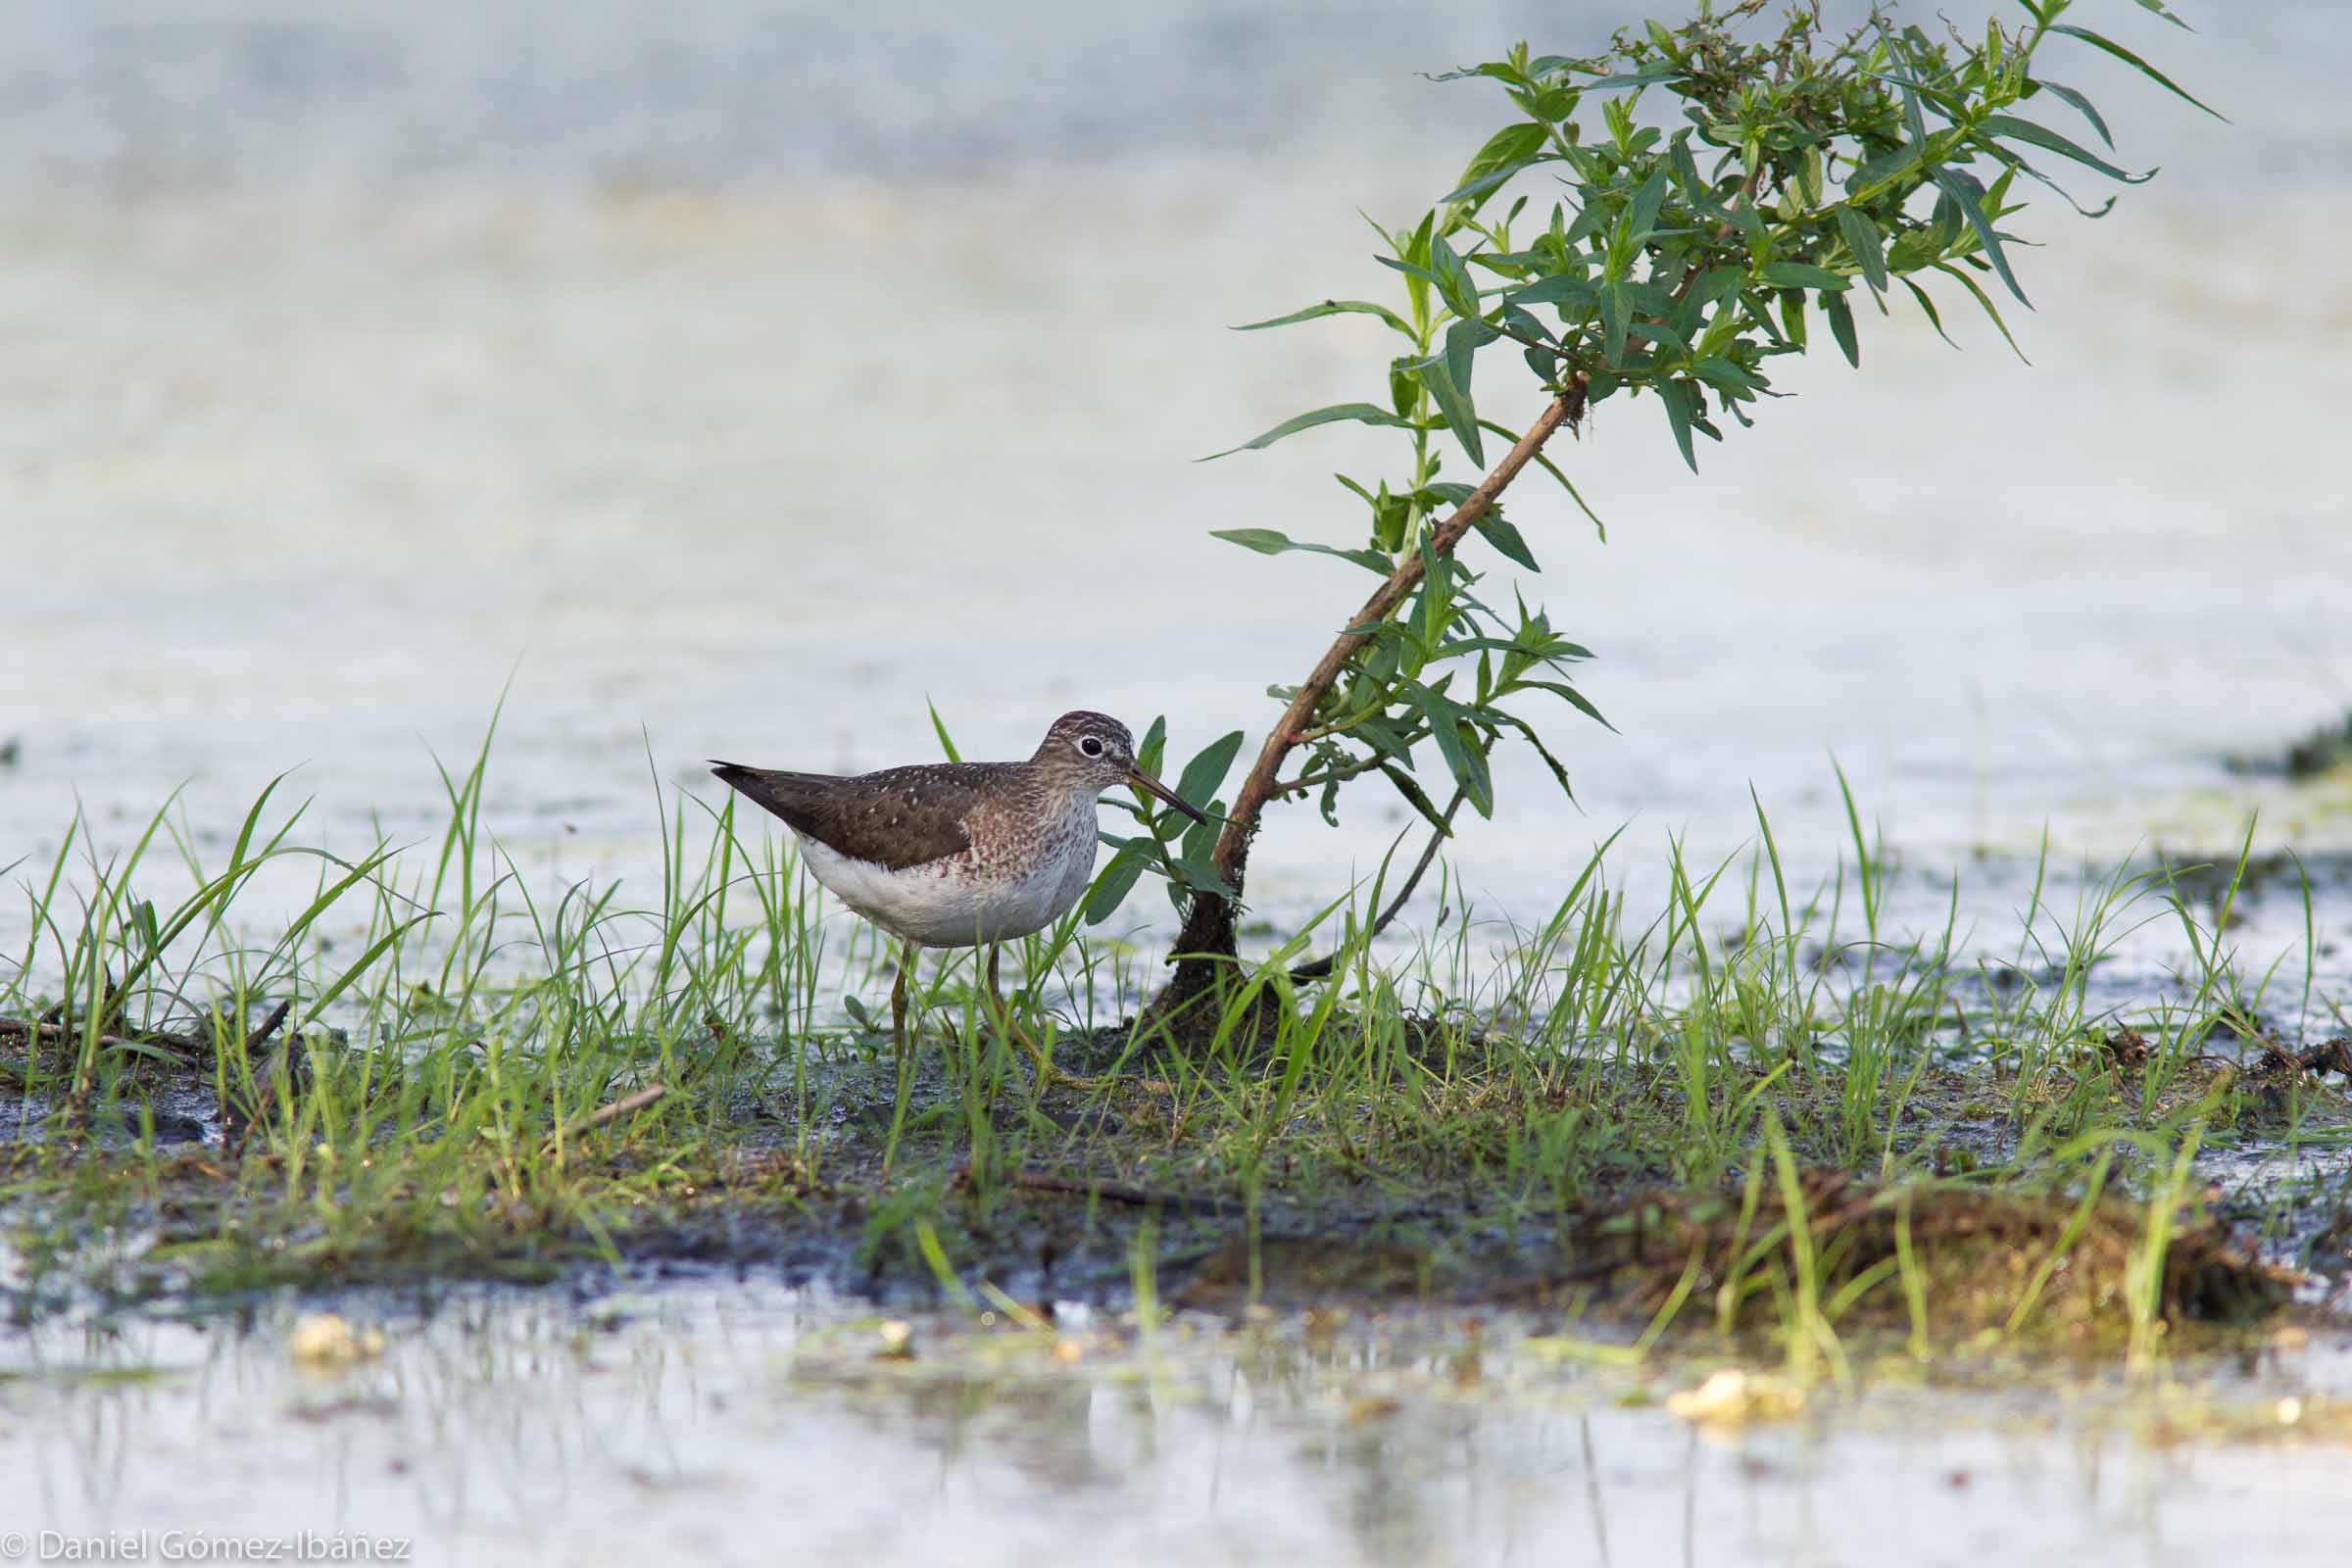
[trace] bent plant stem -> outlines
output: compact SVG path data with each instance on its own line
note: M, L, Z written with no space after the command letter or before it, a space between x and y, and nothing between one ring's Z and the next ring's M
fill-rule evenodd
M1422 852L1402 885L1380 911L1360 941L1367 945L1386 931L1409 901L1450 833L1451 823L1467 797L1466 789L1458 787L1442 814L1442 826L1434 827ZM1290 977L1294 983L1304 984L1328 978L1337 969L1344 953L1344 949L1292 968Z
M1349 629L1340 633L1296 694L1267 737L1238 794L1212 852L1212 865L1236 897L1196 896L1170 957L1176 969L1152 1009L1162 1017L1177 1017L1201 998L1213 996L1237 958L1237 905L1243 888L1249 846L1263 807L1280 793L1279 771L1285 757L1312 733L1316 711L1368 633ZM1455 511L1430 532L1424 550L1410 550L1348 624L1354 629L1387 620L1420 581L1430 560L1449 557L1551 436L1564 425L1573 428L1584 414L1587 377L1579 371Z

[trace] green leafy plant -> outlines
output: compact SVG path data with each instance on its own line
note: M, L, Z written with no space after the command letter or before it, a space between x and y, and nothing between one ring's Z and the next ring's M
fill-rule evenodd
M1432 824L1434 850L1463 805L1493 814L1492 753L1508 740L1534 747L1566 791L1570 778L1527 705L1556 703L1599 720L1570 676L1587 653L1521 599L1502 606L1461 550L1472 534L1506 563L1537 571L1536 553L1499 502L1525 468L1541 467L1593 516L1544 446L1608 400L1652 401L1686 462L1773 398L1772 361L1807 350L1819 322L1849 364L1861 364L1860 317L1907 297L1943 332L1934 290L1964 292L2010 338L1994 294L2027 304L2005 225L2036 183L2096 218L2058 183L2058 172L2132 183L2146 179L2025 110L2060 110L2111 152L2109 126L2086 96L2039 74L2042 51L2062 41L2111 56L2208 114L2213 113L2123 43L2063 20L2075 0L2019 0L2029 24L1935 35L1881 7L1851 30L1826 29L1816 3L1787 8L1776 30L1756 22L1768 0L1746 0L1718 12L1703 1L1694 19L1621 30L1598 57L1510 54L1438 78L1496 82L1518 114L1470 158L1456 186L1409 226L1379 230L1399 301L1328 300L1244 329L1275 328L1348 313L1375 318L1400 340L1381 398L1301 413L1232 451L1257 451L1312 428L1345 421L1398 430L1403 468L1394 479L1336 475L1368 521L1362 543L1343 548L1250 527L1217 536L1264 556L1309 551L1355 563L1380 580L1303 681L1272 690L1284 704L1211 842L1126 841L1113 879L1157 864L1188 908L1162 1011L1212 990L1230 969L1250 843L1269 804L1313 796L1333 821L1342 785L1379 777ZM1495 350L1520 363L1549 401L1518 431L1479 413L1496 401ZM1455 454L1484 476L1470 484L1445 476ZM2135 3L2178 24L2161 0Z

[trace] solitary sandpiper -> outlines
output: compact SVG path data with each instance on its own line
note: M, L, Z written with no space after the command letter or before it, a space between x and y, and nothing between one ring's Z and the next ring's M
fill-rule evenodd
M847 777L714 763L715 776L791 826L809 873L850 906L904 944L892 996L893 1037L905 1052L907 978L915 947L988 946L987 983L997 1016L1049 1072L1044 1052L1012 1024L998 987L999 943L1043 930L1073 908L1090 884L1098 848L1097 802L1103 790L1124 783L1200 821L1203 815L1136 763L1130 730L1105 714L1079 710L1056 718L1028 761L916 764Z

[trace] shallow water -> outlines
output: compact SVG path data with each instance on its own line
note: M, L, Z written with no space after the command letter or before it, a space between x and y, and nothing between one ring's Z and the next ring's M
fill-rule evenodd
M389 1333L383 1359L345 1371L307 1371L288 1358L291 1307L269 1304L247 1321L130 1322L119 1334L14 1337L0 1393L0 1518L36 1539L172 1533L413 1539L418 1562L739 1562L1012 1563L1084 1547L1099 1562L1867 1564L1898 1540L1910 1563L2316 1563L2339 1560L2352 1498L2341 1485L2352 1343L2328 1339L2176 1366L2152 1389L2000 1367L1971 1386L1925 1386L1893 1364L1866 1373L1867 1398L1818 1389L1798 1419L1729 1430L1694 1428L1661 1406L1709 1365L1666 1359L1634 1371L1546 1355L1525 1321L1408 1310L1370 1318L1177 1319L1148 1344L1107 1310L1063 1303L1058 1341L914 1317L907 1360L885 1356L881 1321L852 1305L757 1282L655 1285L594 1299L454 1292L429 1306L366 1295L337 1303Z
M925 102L877 97L848 151L729 108L726 40L787 24L804 60L850 83L894 79L894 37L845 38L742 11L708 34L612 5L558 51L516 54L538 14L518 6L511 29L410 19L404 7L299 25L277 7L21 7L10 24L50 109L12 188L0 180L0 523L20 590L1 634L15 676L0 733L0 864L53 846L76 802L126 836L185 781L199 834L224 835L260 785L282 768L318 801L315 821L340 845L417 837L437 820L428 757L469 756L511 677L486 818L514 852L551 876L643 876L658 862L649 777L709 793L705 756L846 769L934 755L924 699L939 702L967 755L1023 755L1053 711L1082 703L1130 716L1167 712L1187 750L1271 716L1262 686L1297 677L1352 597L1354 567L1290 558L1270 564L1204 536L1242 524L1345 538L1352 523L1327 474L1385 450L1369 432L1326 430L1264 455L1191 463L1301 408L1361 395L1377 330L1359 318L1235 337L1221 328L1308 299L1383 286L1351 208L1393 214L1458 162L1459 128L1494 107L1405 72L1534 24L1504 6L1443 26L1385 12L1339 38L1204 9L1123 24L1035 13L1025 36L1042 73L1017 77L1041 116L994 103L998 43L941 13L945 87ZM2215 36L2143 38L2249 123L2227 134L2187 110L2103 88L2140 161L2172 166L2091 225L2037 208L2028 227L2037 313L2013 312L2032 368L1984 323L1946 313L1969 351L1955 356L1907 312L1867 339L1867 375L1815 362L1759 428L1684 470L1644 409L1604 407L1589 439L1562 455L1612 526L1601 546L1564 499L1529 486L1513 508L1550 572L1531 585L1598 656L1583 683L1620 733L1564 717L1554 725L1582 810L1566 808L1532 758L1503 764L1500 820L1464 836L1456 860L1466 893L1524 920L1544 910L1594 842L1630 821L1619 873L1653 880L1669 833L1700 859L1731 854L1753 836L1752 785L1800 882L1824 873L1844 833L1834 756L1897 853L1937 877L1977 855L2030 857L2046 822L2062 865L2154 842L2181 854L2233 848L2252 809L2262 844L2343 845L2352 819L2339 795L2315 796L2229 771L2352 705L2352 655L2335 589L2352 575L2330 416L2352 325L2330 187L2310 183L2310 152L2349 122L2286 66L2290 24L2325 31L2326 10L2214 20ZM1199 56L1184 80L1231 70L1320 84L1259 122L1192 99L1208 136L1178 135L1144 114L1137 146L1049 135L1110 91L1091 63ZM1261 840L1253 889L1279 920L1320 905L1348 861L1368 871L1402 809L1365 799L1341 836L1294 810ZM428 103L451 123L445 168L417 153ZM991 112L1011 141L933 134ZM693 98L712 118L671 124L657 108ZM573 95L607 116L557 116L541 96Z
M938 701L966 756L1024 755L1048 716L1073 705L1171 717L1180 752L1271 715L1259 688L1301 672L1317 652L1351 567L1253 558L1203 536L1207 527L1268 524L1343 538L1327 469L1377 448L1332 431L1214 466L1188 462L1300 408L1350 396L1377 346L1344 329L1230 337L1218 325L1374 279L1337 192L1364 179L1337 169L1238 190L1214 171L1175 164L1138 182L1078 171L1052 184L612 196L165 194L0 210L1 527L38 574L0 631L20 678L0 715L0 863L48 857L78 804L117 853L176 785L190 831L216 858L271 775L316 801L304 835L345 852L436 839L444 811L431 759L469 760L508 680L483 821L534 879L659 881L662 786L718 800L702 758L849 770L936 755L924 700ZM2143 197L2102 226L2074 223L2036 278L2029 369L1973 326L1956 356L1908 318L1870 338L1868 379L1816 364L1791 378L1804 391L1690 479L1639 410L1607 409L1569 458L1610 542L1542 490L1515 500L1556 622L1597 651L1581 681L1619 732L1563 713L1552 730L1579 791L1570 807L1531 755L1498 758L1501 808L1459 838L1450 909L1538 923L1608 832L1629 826L1609 862L1644 915L1659 906L1669 841L1709 865L1753 844L1756 792L1800 893L1848 852L1834 760L1906 872L1891 890L1896 929L1939 929L1957 874L1962 927L2008 946L2047 828L2057 878L2141 851L2227 858L2256 813L2255 849L2352 846L2352 799L2232 770L2352 705L2352 651L2334 608L2352 554L2326 420L2344 393L2335 343L2352 327L2329 224L2224 231ZM1303 808L1277 814L1252 855L1252 904L1288 926L1373 869L1409 813L1366 795L1334 833ZM2273 898L2242 936L2255 965L2304 949L2300 901ZM2352 902L2320 882L2321 982L2342 993ZM2120 979L2146 984L2183 952L2159 928ZM1144 888L1116 929L1165 922L1165 901Z

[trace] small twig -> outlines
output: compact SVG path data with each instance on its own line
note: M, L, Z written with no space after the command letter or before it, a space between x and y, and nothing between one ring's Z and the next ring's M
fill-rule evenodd
M224 1099L221 1107L222 1140L224 1149L241 1153L247 1136L281 1098L290 1098L298 1037L289 1034L253 1076L254 1092L249 1103L240 1104L233 1096ZM291 998L279 1001L259 1026L247 1034L240 1048L239 1059L250 1066L253 1052L274 1036L289 1014Z
M117 988L110 967L101 963L100 972L104 987L100 1004L100 1032L108 1034L117 1032L127 998Z
M560 1136L567 1141L651 1105L663 1098L668 1092L667 1086L657 1081L640 1090L612 1102L577 1119L564 1128Z
M1218 1213L1241 1206L1235 1199L1175 1193L1085 1178L1065 1177L1021 1169L1004 1178L1005 1185L1027 1191L1085 1198L1132 1205ZM969 1165L956 1172L959 1179L969 1179Z
M69 1020L57 1021L0 1016L0 1039L15 1038L29 1042L74 1040L79 1037L79 1025ZM148 1031L133 1035L102 1034L96 1042L100 1048L130 1046L161 1046L185 1053L204 1053L211 1049L210 1043L188 1036L166 1031Z
M244 1050L249 1054L256 1048L268 1042L284 1022L290 1010L291 998L279 1002L260 1026L248 1035L244 1043Z
M1366 944L1379 937L1398 915L1433 862L1443 842L1450 836L1450 824L1466 797L1466 789L1458 787L1442 816L1442 825L1433 825L1430 839L1403 885L1379 914L1363 939ZM1303 984L1328 977L1336 968L1342 954L1336 952L1291 969L1292 982Z
M2329 1071L2339 1072L2352 1083L2352 1036L2335 1037L2298 1053L2291 1051L2267 1035L2257 1037L2257 1042L2263 1049L2265 1057L2250 1070L2247 1077L2259 1081L2274 1081L2279 1079L2323 1078Z

